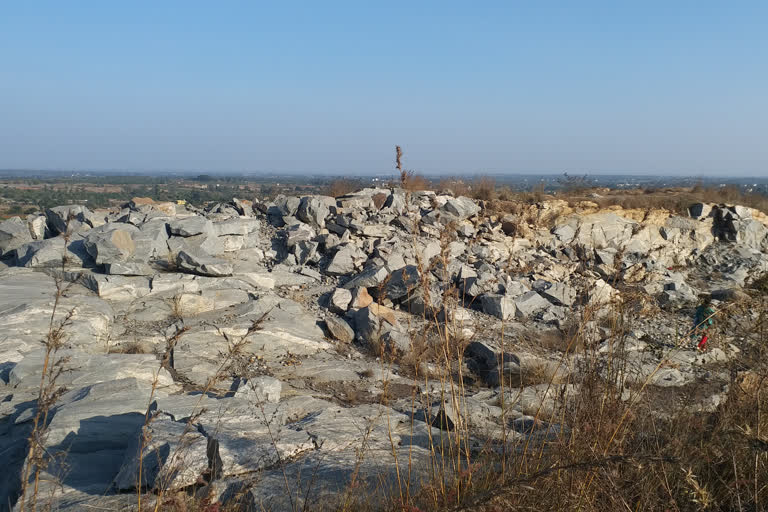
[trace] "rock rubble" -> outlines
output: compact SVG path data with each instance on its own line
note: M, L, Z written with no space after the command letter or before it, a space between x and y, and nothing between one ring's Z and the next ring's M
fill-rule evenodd
M600 354L620 352L628 358L627 382L640 382L652 375L652 385L661 388L683 387L706 373L713 382L728 381L718 366L739 350L737 340L726 339L703 357L684 345L671 365L656 373L662 347L681 343L678 334L690 328L690 311L703 292L724 303L744 295L743 287L768 270L768 221L760 212L734 205L694 204L686 218L656 211L575 211L556 201L531 206L525 217L495 212L471 198L372 187L339 198L279 196L272 202L238 200L199 208L137 199L116 210L92 211L82 206L62 206L0 223L0 447L6 466L0 481L0 503L15 503L18 497L51 320L66 323L58 360L62 393L52 408L45 448L64 458L44 470L49 480L59 482L54 501L59 510L81 510L83 506L129 507L124 492L160 484L174 490L203 485L223 501L248 480L248 501L280 508L289 503L281 479L315 467L312 493L296 493L311 504L326 503L345 488L353 471L367 484L393 479L404 459L415 461L408 485L418 486L428 469L429 438L465 425L478 440L501 442L502 420L515 434L508 439L542 442L568 426L534 421L536 415L555 408L555 401L577 393L581 358L574 350L563 359L557 335L581 324L593 334ZM440 358L407 366L413 357L450 342L462 347L448 366L463 366L467 379L463 408L445 397L438 378ZM662 309L657 319L640 320L619 344L608 334L604 319L639 295ZM537 341L538 351L518 343L525 336ZM357 459L362 442L369 455Z

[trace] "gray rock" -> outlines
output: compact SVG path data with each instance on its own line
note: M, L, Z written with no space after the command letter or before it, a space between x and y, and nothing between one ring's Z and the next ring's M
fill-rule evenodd
M364 225L358 232L363 236L371 238L387 238L391 234L392 230L391 226L383 225Z
M385 296L391 300L396 301L405 298L411 294L420 283L420 275L418 269L415 265L408 265L391 273L386 280L385 291Z
M698 203L693 205L689 208L689 213L692 218L702 218L709 217L712 211L712 206L708 204L702 203Z
M12 217L0 223L0 258L10 253L25 244L34 241L27 223L18 217Z
M287 196L279 195L275 200L275 206L280 216L295 216L297 213L301 202L300 198L292 196Z
M353 341L356 333L354 331L345 320L335 316L330 315L325 318L326 327L333 338L345 343L349 343Z
M362 308L356 311L354 316L355 328L355 332L357 339L367 344L375 344L383 341L383 336L386 332L390 331L399 326L394 311L382 306L375 304L371 304L370 306Z
M458 286L460 291L467 295L474 297L477 297L486 293L498 294L505 291L503 286L498 279L493 273L483 271L476 277L469 277L459 282Z
M498 294L482 294L481 299L482 309L484 313L494 316L505 321L514 317L516 312L515 300L509 296Z
M54 235L62 234L67 231L68 225L71 232L77 231L82 227L89 228L93 226L91 222L94 216L93 213L84 206L78 205L72 205L68 206L60 206L44 210L47 219L49 228Z
M347 275L355 272L360 260L366 258L364 254L356 247L352 245L347 245L342 247L336 252L327 266L325 272L330 275L334 275L338 276Z
M516 309L515 316L522 319L526 318L540 311L549 307L550 303L535 291L530 291L514 299Z
M146 261L150 260L166 258L169 251L167 243L169 235L166 219L158 218L160 219L153 219L140 225L138 232L131 233L135 246L134 259Z
M654 374L653 374L649 382L651 384L660 387L676 387L685 385L692 379L686 376L680 369L665 367L660 369Z
M150 276L158 273L146 263L137 261L115 261L117 262L107 263L105 266L106 273L112 275L135 276Z
M384 204L384 208L388 209L393 213L397 215L404 214L407 210L407 206L405 192L400 189L396 189L390 194Z
M382 266L380 267L371 267L357 275L343 285L344 288L350 289L359 287L366 288L370 288L377 287L384 282L390 273L386 267Z
M497 387L500 383L500 373L506 376L519 376L521 372L520 364L520 360L516 355L509 353L498 353L485 343L476 341L469 344L465 350L464 357L468 368L479 377L490 387Z
M261 225L258 219L246 218L234 218L216 222L213 223L214 229L214 233L218 236L232 235L247 236L260 230Z
M137 383L135 379L125 379L82 387L78 387L60 397L50 416L51 420L45 438L45 448L47 453L56 455L56 461L41 469L41 491L45 493L47 503L50 496L55 509L64 509L56 504L59 499L66 501L66 497L74 492L101 496L109 489L120 468L123 455L130 445L133 434L144 421L150 387ZM75 505L71 510L88 508ZM17 418L17 422L29 420Z
M168 228L171 234L176 236L187 237L203 234L211 237L216 235L213 224L210 220L200 216L191 216L185 218L173 220L168 224Z
M311 262L316 262L319 258L317 252L320 243L313 241L302 241L297 242L294 248L294 254L299 265L304 265Z
M32 214L27 217L27 222L31 235L34 240L42 240L46 238L49 234L47 226L47 221L45 216L37 214Z
M94 291L102 298L118 301L121 300L130 300L142 297L150 293L150 278L139 276L134 277L122 275L107 275L91 274L83 278L82 282L85 286Z
M636 223L610 212L611 213L599 213L573 217L568 220L569 229L562 226L555 228L552 233L565 243L575 243L584 247L595 249L600 249L608 247L619 248L629 241L633 236Z
M325 220L330 213L329 203L335 205L335 199L327 197L308 196L301 199L299 207L296 213L297 218L315 228L321 229L325 227Z
M30 267L61 267L64 259L64 265L68 267L77 266L82 266L92 261L90 256L85 249L82 239L73 240L65 246L65 241L63 237L50 238L50 239L35 241L24 245L16 249L17 259L17 264L21 266Z
M555 305L570 306L575 302L577 295L576 290L563 283L557 282L539 292L543 297L547 299Z
M598 260L598 263L609 266L609 267L613 267L615 263L615 258L617 253L616 249L610 248L600 249L595 250L595 254Z
M219 277L232 275L234 268L232 263L228 261L210 256L197 254L181 250L178 254L176 261L179 268L183 271L205 276Z
M403 354L410 352L412 348L412 340L408 334L397 329L391 329L393 330L388 330L381 335L380 339L387 351Z
M286 232L286 244L289 249L296 245L299 241L311 241L316 235L315 230L308 225L299 223L289 227Z
M441 289L436 286L421 287L420 286L413 289L401 303L400 309L407 311L413 315L424 316L429 319L433 319L435 314L442 310L443 304L443 294Z
M136 246L132 238L133 233L139 230L135 227L125 224L120 225L110 224L104 226L90 231L83 240L84 247L98 265L119 261L126 261L135 253Z
M131 443L126 450L115 480L115 487L119 490L135 489L141 475L140 485L144 488L152 489L161 487L172 490L194 484L209 467L209 459L207 454L208 441L193 425L189 426L184 422L177 422L166 416L161 416L145 426L141 426L138 434L132 432ZM141 450L142 454L141 460L137 455Z
M343 313L347 311L352 300L352 293L350 290L343 288L338 288L334 290L331 296L329 305L330 309L336 312Z
M472 199L462 196L461 197L448 199L442 209L447 213L459 220L463 220L476 214L480 211L480 207Z
M572 241L576 234L576 230L571 225L565 224L557 227L552 230L552 234L556 236L558 240L564 243L568 243Z
M768 228L761 221L750 219L746 219L733 222L733 239L737 242L745 246L758 250L763 250L768 244Z
M273 403L279 402L282 390L282 385L281 381L273 377L265 375L255 377L242 381L234 395L256 404Z

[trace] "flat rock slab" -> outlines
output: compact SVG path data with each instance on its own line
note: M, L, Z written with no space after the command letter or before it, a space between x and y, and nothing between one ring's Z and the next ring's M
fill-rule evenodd
M84 386L125 378L134 378L139 381L151 383L157 376L159 388L173 390L178 389L169 373L160 367L157 357L153 354L85 354L81 351L69 350L58 351L57 357L67 360L64 364L65 371L56 382L67 387ZM13 367L9 375L9 384L17 389L38 388L44 361L44 353L40 350L27 355Z
M182 250L177 256L176 263L181 270L195 274L206 276L219 277L233 275L234 267L230 261L210 256L196 254Z
M49 331L51 318L54 309L56 288L54 279L45 273L13 268L0 275L0 349L0 363L10 360L18 361L19 357L12 357L13 353L24 354L40 348ZM66 296L60 299L54 320L56 326L65 320L67 325L63 342L65 347L77 347L86 352L106 352L108 338L114 318L114 311L108 303L93 295L80 285L69 285L65 282L60 285L67 290Z

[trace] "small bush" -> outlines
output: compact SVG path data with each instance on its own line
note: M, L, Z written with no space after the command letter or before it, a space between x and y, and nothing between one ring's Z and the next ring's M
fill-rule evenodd
M356 180L346 179L338 179L340 180L335 180L330 184L326 193L332 197L339 197L354 192L363 188L362 183Z
M489 201L494 199L496 189L495 180L489 177L485 176L476 179L472 184L472 191L474 199Z

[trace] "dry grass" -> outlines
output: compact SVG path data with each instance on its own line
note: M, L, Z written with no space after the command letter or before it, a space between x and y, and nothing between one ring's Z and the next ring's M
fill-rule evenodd
M343 196L361 189L363 186L362 182L358 180L348 179L338 179L330 183L326 192L327 195L335 198Z
M402 188L410 192L416 192L428 190L432 190L432 185L430 181L423 176L416 174L412 171L407 171L405 181L401 181Z
M67 390L58 384L58 379L67 369L68 358L59 356L59 351L64 345L68 336L67 331L75 314L75 307L58 317L61 300L76 281L65 283L61 277L54 277L54 296L47 334L43 340L44 356L31 432L27 440L27 456L22 470L20 494L17 505L21 512L28 510L35 512L38 506L40 487L47 478L45 474L47 469L66 454L53 453L46 447L50 417L59 398ZM64 242L60 269L63 276L67 266L67 251L71 236L71 223L73 219L71 213L66 222L66 228L63 234ZM51 506L50 502L42 506L47 509Z
M493 178L486 176L480 176L468 181L458 178L440 180L434 188L435 192L450 192L454 197L463 196L470 197L475 199L488 201L494 199L497 195L497 187Z
M753 208L768 214L768 197L757 194L745 194L736 186L717 187L710 187L696 186L691 188L637 189L620 191L605 189L598 189L580 190L576 192L559 192L556 197L568 200L572 205L582 201L588 201L596 203L600 208L606 208L618 205L625 209L664 209L677 214L687 215L689 206L696 203L737 204Z
M759 292L764 295L768 295L768 271L756 279L751 283L751 287Z

